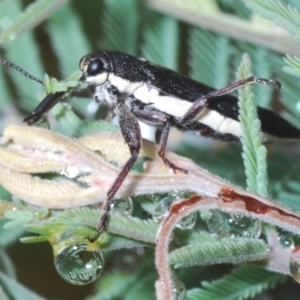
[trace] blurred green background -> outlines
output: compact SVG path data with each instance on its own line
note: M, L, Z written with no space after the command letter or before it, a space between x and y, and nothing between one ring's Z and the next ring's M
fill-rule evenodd
M103 49L118 50L142 57L185 74L216 88L220 88L235 80L235 73L244 52L250 53L255 76L278 79L284 86L281 91L259 86L255 87L258 104L274 110L300 128L299 80L283 71L283 53L299 54L300 46L281 29L253 15L240 0L177 0L152 1L124 0L52 1L54 8L46 10L46 1L35 1L41 6L19 27L26 32L18 34L7 34L8 28L33 1L5 0L0 2L0 55L18 65L35 76L43 80L45 73L63 80L78 70L79 59L87 53ZM76 287L64 282L54 270L51 248L47 243L23 245L16 238L24 233L18 229L10 232L0 230L0 240L3 269L12 276L16 273L19 282L47 299L85 299L96 289L97 283L81 287ZM229 145L174 131L170 143L173 149L219 175L245 187L245 179L240 146L235 144ZM0 66L0 130L11 124L21 124L24 117L31 113L44 96L42 86L14 71ZM271 145L269 149L269 181L271 196L294 209L299 209L300 178L299 169L299 143ZM142 281L141 290L147 286L149 294L145 289L141 299L154 299L153 283L156 278L153 262L152 252L148 249L144 255L134 249L108 255L104 282L118 286L124 285L124 292L137 287L137 278ZM187 287L198 286L201 280L217 279L230 270L230 266L220 266L193 268L187 271L179 271ZM300 287L290 279L284 284L256 299L294 299L300 291ZM77 116L84 120L88 118L87 108L89 101L73 98L70 102ZM57 130L71 136L77 133L71 122L62 120ZM107 291L107 297L99 294L96 299L132 299L130 294L114 296ZM300 2L296 0L285 1L300 10ZM0 198L10 199L6 191L0 190ZM136 276L140 261L145 263ZM39 16L42 23L33 24Z

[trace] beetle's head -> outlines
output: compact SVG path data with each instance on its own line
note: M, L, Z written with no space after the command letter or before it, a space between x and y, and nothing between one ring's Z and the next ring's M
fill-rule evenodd
M111 72L111 67L110 60L106 52L102 51L94 54L89 54L82 57L79 63L80 68L83 73L81 79L79 80L84 81L85 81L93 85L101 85L105 83L107 81L110 70Z

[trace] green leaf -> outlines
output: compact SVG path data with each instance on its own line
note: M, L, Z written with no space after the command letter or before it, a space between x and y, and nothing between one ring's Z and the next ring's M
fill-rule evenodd
M72 74L78 69L78 65L81 58L92 51L89 40L87 37L83 27L82 21L79 14L69 5L64 7L49 19L48 28L49 36L51 40L51 44L57 54L57 65L64 79ZM84 99L75 99L71 100L72 106L77 111L81 113L87 111L87 107L91 101L81 101Z
M92 51L89 41L82 27L82 22L79 15L76 12L70 5L64 7L49 19L48 26L49 36L51 39L51 45L55 50L57 54L58 65L62 75L65 78L71 76L69 75L78 70L79 59Z
M87 298L87 300L112 300L120 298L126 300L135 299L152 300L155 294L154 287L154 282L156 278L156 272L153 265L152 259L148 257L142 264L133 265L129 266L136 269L129 275L128 272L120 271L115 270L109 273L103 275L99 281L97 287L97 291L95 295ZM117 289L115 288L117 285Z
M231 50L229 46L230 39L226 36L209 32L200 28L194 28L190 30L189 39L189 54L190 58L188 62L191 69L190 76L199 81L212 86L215 88L221 88L227 85L230 79L228 64L231 54Z
M187 292L186 300L194 300L198 299L205 300L217 299L228 300L239 300L252 298L263 291L274 287L280 283L284 282L286 278L285 276L278 274L269 272L265 270L248 266L244 266L235 270L230 274L221 279L214 281L210 283L206 282L202 282L203 288L194 289Z
M279 100L282 105L284 106L285 110L281 111L281 115L287 120L293 124L300 129L300 120L299 99L298 95L299 83L299 78L290 75L282 71L283 67L285 67L282 57L276 57L273 61L274 67L274 71L276 74L280 74L280 77L278 78L282 85L280 92L281 96Z
M284 4L280 1L266 0L252 0L244 1L247 7L264 18L272 20L272 22L287 30L297 41L300 41L300 14L296 8L289 5Z
M10 98L10 93L7 85L8 85L4 75L4 70L1 66L0 69L0 111L4 112L8 111L11 105L9 100Z
M284 62L290 67L284 67L283 69L285 72L297 77L300 77L300 58L295 56L294 57L290 55L287 54L285 58L284 57Z
M213 242L198 242L198 244L189 245L172 251L169 255L169 263L175 266L175 268L192 266L217 264L224 263L238 263L248 261L255 261L264 259L268 257L268 251L266 243L262 240L242 238L230 239L232 238L224 239Z
M268 49L259 47L242 41L237 41L237 47L231 51L233 51L232 55L234 60L235 71L239 68L240 63L240 59L244 53L247 53L251 59L251 63L253 67L253 75L264 78L270 78L274 77L274 65L273 61L274 57L282 57ZM255 95L255 99L258 105L267 108L272 109L274 98L274 89L261 85L254 85L253 88Z
M40 60L39 53L39 49L35 40L32 32L28 32L10 43L9 43L6 49L6 58L11 61L14 62L24 69L30 71L30 73L39 78L43 78L44 74L43 67ZM26 111L32 111L37 105L41 99L44 92L44 87L36 82L29 79L21 74L19 74L14 70L9 70L9 73L16 89L15 90L18 95L18 104ZM0 19L5 18L15 19L22 11L22 5L21 1L17 0L15 1L8 1L4 3L1 3L0 15ZM24 49L28 49L25 56L24 53Z
M179 22L175 19L171 17L159 14L159 13L149 10L147 12L146 19L144 25L143 35L142 56L148 60L156 63L163 66L176 70L178 69L178 63L179 27ZM158 44L161 47L157 47ZM161 49L165 49L162 52Z
M15 267L12 260L9 255L5 249L0 248L0 265L1 271L5 272L7 275L13 278L16 278L17 276ZM2 299L1 297L0 295L0 299Z
M23 300L44 300L46 299L29 290L27 288L23 286L14 279L11 278L4 274L4 273L0 272L0 284L2 289L0 289L0 298L4 300L6 299Z
M251 85L247 85L238 91L239 95L239 118L243 134L241 140L243 148L243 158L245 167L245 171L247 179L247 186L249 190L266 197L268 196L267 172L266 153L266 149L262 144L260 138L261 132L260 128L261 126L258 118L255 100ZM244 55L242 63L238 71L238 77L241 79L245 79L252 76L252 69L250 60L248 56Z
M21 240L27 243L38 242L48 240L55 248L55 253L64 246L80 242L87 242L87 237L96 235L96 229L101 216L101 211L96 209L92 209L88 207L83 207L54 213L54 216L47 220L42 221L38 223L33 223L25 226L25 230L42 235L38 237L28 237ZM108 227L108 232L103 233L99 239L94 244L98 246L102 249L109 250L146 246L155 242L155 238L158 227L152 220L142 220L138 218L129 216L124 216L118 213L114 213L111 217Z
M105 33L105 35L101 43L101 47L105 49L116 50L128 53L133 55L137 54L138 39L139 21L139 2L136 0L125 0L121 1L117 0L104 0L105 7L101 21L101 27Z
M57 10L68 2L68 0L54 0L50 1L46 0L39 0L29 5L28 5L24 12L20 14L16 20L6 29L0 34L0 44L3 44L15 39L21 34L25 31L28 31L47 18L51 14Z

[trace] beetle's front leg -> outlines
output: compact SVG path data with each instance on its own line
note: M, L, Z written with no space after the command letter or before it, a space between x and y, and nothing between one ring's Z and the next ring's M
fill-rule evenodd
M174 164L168 159L166 158L165 153L171 123L170 122L170 117L166 114L162 112L158 111L154 109L149 106L149 108L143 104L139 107L134 100L131 104L131 110L136 117L144 121L153 125L163 125L163 130L160 143L160 149L158 153L159 156L168 167L173 170L174 174L177 170L188 174L187 170L179 167Z
M118 104L115 109L115 113L119 118L119 126L123 137L130 150L131 156L122 169L109 191L108 191L106 200L103 206L103 214L101 218L98 226L98 230L97 234L93 237L88 239L91 243L98 239L102 232L107 229L107 226L109 215L111 208L111 203L112 199L117 192L130 171L135 163L138 157L141 146L141 133L140 128L138 122L136 118L130 110L123 104Z
M248 78L243 80L239 80L223 88L217 90L213 90L207 94L203 95L193 103L193 104L188 111L184 116L182 120L182 124L184 124L188 123L192 121L202 112L204 108L208 106L209 103L211 98L218 97L228 94L229 94L238 89L246 85L256 83L266 85L272 84L275 85L279 90L281 86L281 85L278 81L271 79L270 80L256 77L250 77Z
M41 117L45 114L55 105L60 101L61 101L62 97L63 96L65 92L57 92L53 94L48 94L39 104L32 113L31 115L25 118L24 118L23 122L28 123L26 124L31 125L40 121Z

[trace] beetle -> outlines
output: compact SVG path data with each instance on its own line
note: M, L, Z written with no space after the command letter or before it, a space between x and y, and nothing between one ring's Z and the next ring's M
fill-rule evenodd
M188 174L188 170L183 169L173 164L165 155L165 151L170 127L174 126L183 131L190 131L201 134L203 136L226 141L239 141L242 133L238 118L239 111L238 106L238 98L229 94L242 86L255 83L267 85L272 83L280 89L280 83L275 80L269 80L255 77L251 77L244 80L240 80L221 89L215 89L171 70L152 63L142 58L138 58L131 55L115 51L102 51L86 55L81 59L79 64L82 74L80 80L87 83L88 87L84 90L76 89L72 92L73 96L89 95L94 98L97 103L106 103L119 118L119 127L125 141L129 148L131 156L121 170L115 181L107 193L107 198L103 206L103 214L100 221L97 234L89 240L93 243L107 227L112 199L122 184L138 157L141 146L141 131L137 120L139 120L162 128L161 145L158 153L165 164L175 172L180 171ZM270 110L258 107L257 111L265 138L264 141L268 141L271 137L296 139L300 138L300 130L295 127L281 117ZM61 100L63 92L49 94L37 107L30 116L23 120L29 124L35 123L54 105Z

